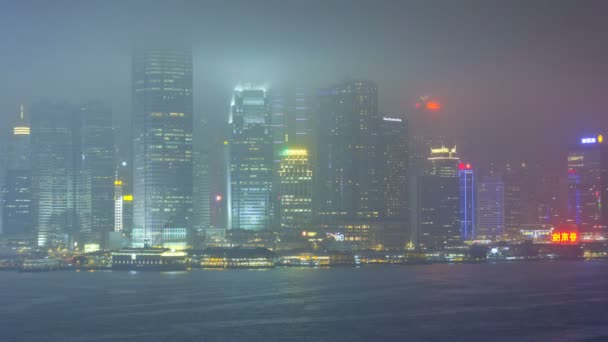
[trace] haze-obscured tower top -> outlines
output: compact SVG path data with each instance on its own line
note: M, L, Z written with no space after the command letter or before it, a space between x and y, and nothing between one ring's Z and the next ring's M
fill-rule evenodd
M192 146L193 119L192 114L193 101L192 96L192 53L190 49L137 49L133 56L133 126L133 194L134 202L133 247L161 246L181 248L186 246L187 235L191 227L193 181Z

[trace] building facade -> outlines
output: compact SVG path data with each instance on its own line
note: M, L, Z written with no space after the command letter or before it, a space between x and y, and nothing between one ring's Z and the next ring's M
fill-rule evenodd
M606 202L608 198L608 149L602 135L582 138L580 143L570 149L567 160L568 181L567 206L567 222L585 226L608 226L608 206Z
M370 81L347 81L320 92L320 108L317 123L317 166L315 188L316 220L321 223L327 223L348 220L372 220L380 218L382 209L382 189L379 169L380 167L378 146L381 118L378 112L378 94L377 85Z
M474 170L470 163L461 163L458 166L459 172L460 192L460 196L459 200L460 204L460 230L462 241L474 239L476 235L475 226L476 222L475 218L476 210L476 199L475 195L476 191L475 183Z
M34 211L32 199L31 164L31 145L30 126L25 117L23 105L22 104L18 122L12 128L7 147L7 165L4 182L2 201L2 210L3 230L2 232L5 237L27 240L33 240L34 236Z
M164 246L164 236L171 236L172 247L185 247L188 243L187 239L175 242L176 237L189 236L192 223L193 161L192 133L193 129L192 71L192 52L188 49L141 49L134 52L132 65L133 127L133 231L132 241L133 247Z
M38 246L50 248L65 246L72 246L75 238L79 231L79 219L77 213L77 184L78 176L77 167L79 159L78 136L74 125L79 122L77 118L78 108L65 103L40 102L31 107L32 167L32 188L36 215L35 220Z
M502 175L494 173L494 174L485 175L481 180L479 184L477 197L478 199L477 225L477 234L476 238L483 239L495 240L504 236L505 232L505 227L504 212L505 212L504 193L505 187Z
M312 171L307 150L302 148L297 149L285 149L282 153L282 158L279 167L279 199L280 227L283 229L309 229L312 222Z
M461 242L460 211L460 204L459 199L460 191L458 170L459 160L456 154L456 147L450 148L443 146L439 148L432 148L428 159L428 168L425 174L421 176L418 185L418 195L419 199L418 208L418 243L424 247L435 250L444 248Z
M273 138L271 122L271 113L266 89L249 85L245 85L235 88L231 105L229 123L231 129L229 142L229 188L228 210L229 219L227 228L251 230L261 230L270 228L273 221L273 203L272 199L273 189Z
M103 246L107 240L107 234L113 230L114 184L115 169L114 136L112 126L112 114L110 108L101 102L92 101L80 107L78 115L78 130L77 134L80 140L78 146L80 156L77 169L78 177L78 199L76 208L79 219L79 244L96 244Z

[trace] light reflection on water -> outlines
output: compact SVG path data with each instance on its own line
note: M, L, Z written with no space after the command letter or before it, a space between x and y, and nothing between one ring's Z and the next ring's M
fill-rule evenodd
M200 270L168 272L53 272L32 274L4 272L0 284L0 341L6 341L175 341L346 341L456 339L478 340L480 336L488 340L565 340L608 336L608 317L605 313L608 302L608 262L594 261L544 262L491 264L393 266L365 266L358 268L279 268L264 270Z

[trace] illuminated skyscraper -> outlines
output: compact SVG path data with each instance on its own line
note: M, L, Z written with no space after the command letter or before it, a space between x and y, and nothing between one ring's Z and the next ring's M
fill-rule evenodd
M318 120L317 165L318 175L315 187L315 208L317 219L321 222L333 222L347 220L367 220L380 218L382 208L382 193L378 145L379 139L379 126L382 120L378 112L378 92L376 84L370 81L347 81L320 92L320 110Z
M475 230L475 214L476 204L475 191L476 193L474 171L470 163L460 163L458 167L459 171L460 187L460 196L459 200L460 204L460 231L462 240L470 240L475 238L476 231Z
M383 117L380 126L380 132L381 140L379 153L380 161L383 165L381 170L383 194L382 217L388 219L398 219L401 221L407 221L409 214L409 208L408 204L409 200L409 180L408 175L409 169L408 129L406 119L397 117Z
M90 102L85 105L81 106L78 114L78 133L79 143L77 147L80 155L78 169L78 199L76 208L79 219L79 234L81 243L89 243L103 245L107 240L107 233L113 231L114 183L115 168L114 163L114 145L112 125L112 114L110 108L99 102Z
M229 228L252 230L259 230L271 228L273 208L271 200L273 175L273 139L271 123L271 112L265 88L245 85L235 88L230 111L229 123L231 128L231 136L229 142L229 161L230 165L229 180L230 189L228 202Z
M36 213L35 224L37 231L37 242L39 247L55 247L59 245L71 244L70 239L75 237L79 230L79 221L76 210L77 196L77 167L80 158L78 144L78 139L76 127L79 110L73 106L63 103L54 103L42 102L31 107L32 165L32 186L34 202Z
M433 148L428 159L428 168L425 175L421 177L418 186L419 205L418 218L418 242L425 247L433 249L440 249L446 246L456 244L461 241L460 222L460 204L459 199L460 191L458 169L459 160L456 154L456 147L451 148L443 147Z
M588 137L581 139L580 144L571 148L568 154L568 187L567 220L572 223L579 224L585 226L608 226L608 181L608 148L603 136L599 135L594 137Z
M193 141L193 213L192 215L193 219L192 226L197 233L204 229L209 228L210 224L210 171L209 167L210 161L210 152L212 140L209 134L209 129L206 118L201 115L203 113L195 113L194 118L195 123Z
M32 199L31 165L30 127L25 118L23 105L22 104L19 119L16 124L12 129L8 144L7 169L5 175L2 202L3 235L7 237L25 239L29 240L34 238L34 213Z
M310 228L312 217L312 171L308 157L308 151L305 149L285 149L281 154L281 160L278 173L280 183L279 188L280 224L281 228L294 229Z
M133 92L133 196L134 200L133 235L132 243L134 247L161 246L180 248L185 247L191 227L193 179L192 140L193 121L192 114L192 55L190 50L168 49L136 50L133 59L132 72Z
M478 201L477 218L477 231L476 238L493 240L501 237L505 234L504 205L504 192L505 188L502 176L495 173L483 177L479 183L477 197Z
M124 230L123 211L123 181L118 179L114 180L114 232L121 232Z

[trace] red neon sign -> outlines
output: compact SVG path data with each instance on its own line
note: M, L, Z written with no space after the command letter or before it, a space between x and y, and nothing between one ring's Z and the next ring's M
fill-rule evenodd
M554 243L558 243L562 244L567 243L577 243L578 241L578 233L576 232L555 232L553 233L552 234L552 242Z

